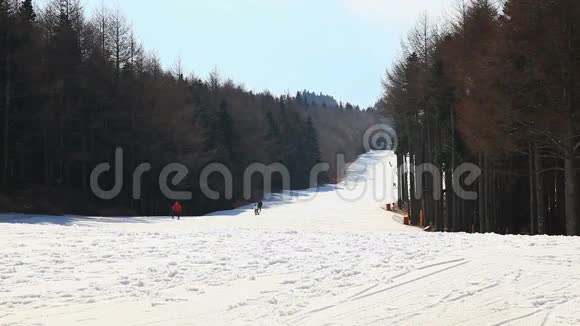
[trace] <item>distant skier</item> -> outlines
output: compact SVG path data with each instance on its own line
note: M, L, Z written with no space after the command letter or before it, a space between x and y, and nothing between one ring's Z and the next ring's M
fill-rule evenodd
M261 201L259 201L257 205L258 211L258 215L260 215L262 211L263 206L263 202Z
M259 216L260 214L258 206L258 204L255 204L254 206L254 210L255 216Z
M173 205L172 208L172 219L175 219L176 216L179 221L183 209L180 203L176 201Z

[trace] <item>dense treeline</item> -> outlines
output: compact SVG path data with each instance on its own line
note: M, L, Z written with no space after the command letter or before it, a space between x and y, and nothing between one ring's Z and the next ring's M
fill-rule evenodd
M184 204L187 213L195 215L240 204L243 171L248 164L282 162L290 169L293 188L307 187L310 167L322 161L330 163L333 169L319 181L323 182L336 180L336 154L343 153L349 161L362 151L362 132L375 118L372 112L362 112L352 107L326 108L305 100L300 95L275 97L267 93L255 94L230 81L223 81L215 71L205 82L193 75L185 77L179 60L170 71L163 70L155 55L148 54L136 39L127 21L118 10L100 9L90 18L85 17L78 0L51 0L45 7L35 10L31 1L0 0L0 68L1 130L0 177L1 185L0 210L85 213L112 214L168 214L169 202L161 195L157 182L160 170L168 163L177 162L189 167L189 178L177 188L192 191L195 199ZM116 147L124 149L124 189L114 201L98 201L89 189L89 174L101 162L112 162ZM229 167L234 175L234 198L211 201L201 194L198 181L200 170L210 162L220 162ZM132 199L131 180L134 168L143 162L151 163L153 169L144 176L141 201ZM224 180L214 174L210 180L211 189L224 189ZM112 186L113 176L111 172L101 183ZM262 188L257 185L253 195L260 197Z
M579 234L578 202L580 198L577 173L580 143L579 97L580 55L580 3L576 0L508 0L500 7L487 0L471 0L463 3L445 28L436 28L424 17L405 43L405 57L389 71L386 78L383 110L393 117L400 139L398 153L399 162L406 167L399 176L401 184L409 185L400 189L401 205L408 205L412 218L417 222L422 209L428 223L440 230L540 234ZM467 188L478 193L478 200L464 200L451 191L453 181L462 182L465 176L452 172L465 161L477 164L483 172L477 182ZM407 167L429 162L443 171L443 185L436 185L428 175L415 174ZM443 201L433 200L437 189L444 192ZM410 194L422 194L420 199Z

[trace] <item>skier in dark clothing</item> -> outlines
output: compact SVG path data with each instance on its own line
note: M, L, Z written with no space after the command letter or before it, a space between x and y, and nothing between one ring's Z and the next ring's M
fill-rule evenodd
M255 204L254 207L254 212L256 216L260 215L259 208L258 204Z
M176 201L172 207L172 219L175 219L176 216L179 221L183 209L180 203Z
M262 211L263 206L263 202L261 201L259 201L257 205L258 211L258 215L260 215Z

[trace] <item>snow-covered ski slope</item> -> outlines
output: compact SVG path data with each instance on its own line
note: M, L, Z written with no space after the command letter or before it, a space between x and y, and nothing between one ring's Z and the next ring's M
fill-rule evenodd
M376 184L393 186L390 174L373 173L375 166L394 167L394 158L384 151L363 155L352 167L346 183L321 189L316 195L313 190L294 193L292 198L275 198L267 202L264 215L256 218L250 208L179 221L145 218L132 219L4 216L0 218L0 325L359 325L580 325L580 238L423 233L400 225L380 206L388 200L376 198L371 189ZM357 195L364 183L368 190Z
M342 183L304 191L294 191L273 195L265 201L265 208L262 215L256 217L253 210L253 205L230 211L211 214L212 219L203 219L202 224L210 226L282 230L287 229L299 229L305 231L341 231L346 232L369 231L388 231L417 232L416 228L406 226L394 221L395 216L381 209L388 203L396 202L397 191L396 186L396 157L386 152L373 152L364 155L348 167L347 176Z

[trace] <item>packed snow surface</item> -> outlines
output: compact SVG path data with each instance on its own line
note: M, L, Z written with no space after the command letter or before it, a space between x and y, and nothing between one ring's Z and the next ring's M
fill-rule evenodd
M0 325L361 325L580 325L580 238L423 233L398 223L395 216L382 209L383 204L393 200L395 159L390 152L373 152L363 156L350 167L348 178L340 185L276 196L266 201L264 214L256 218L250 207L227 212L175 221L167 218L97 218L24 216L8 215L0 216Z

